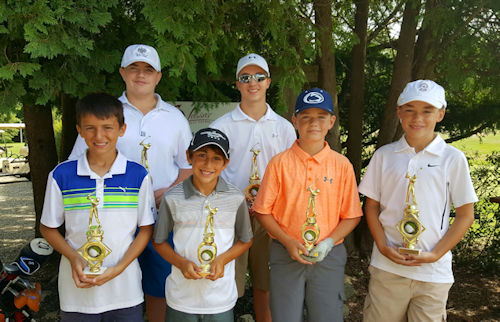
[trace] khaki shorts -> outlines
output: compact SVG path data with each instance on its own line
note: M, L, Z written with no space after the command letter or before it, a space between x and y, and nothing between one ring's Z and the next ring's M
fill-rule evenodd
M363 314L365 322L378 321L405 322L430 321L446 321L446 304L449 290L453 283L435 283L418 281L401 276L370 266L369 269L371 275L368 293L365 300Z
M249 263L251 281L253 287L265 291L269 291L270 286L269 275L269 248L271 240L267 232L260 224L256 217L252 215L251 219L252 229L254 237L251 248L235 260L235 278L239 297L243 296L245 290L247 267Z

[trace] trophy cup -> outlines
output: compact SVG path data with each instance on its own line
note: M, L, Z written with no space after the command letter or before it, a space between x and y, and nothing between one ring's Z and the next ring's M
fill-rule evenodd
M149 174L149 168L147 154L148 149L151 147L151 143L145 143L143 142L147 139L145 138L138 144L143 147L142 150L141 155L141 159L140 164L144 166L148 172Z
M204 277L211 273L211 265L215 258L217 253L217 248L214 240L213 217L219 209L217 208L211 208L208 204L206 207L208 210L208 214L203 236L203 240L200 244L198 248L198 258L201 264L201 270L198 274Z
M248 206L251 208L259 190L260 186L260 177L258 172L257 161L257 156L260 152L260 150L255 150L253 146L250 152L254 153L253 154L252 161L252 165L251 172L249 178L249 184L244 190L244 192Z
M409 179L409 183L406 198L406 204L402 220L396 225L397 230L399 231L403 238L403 247L399 247L399 252L403 254L420 254L421 250L416 248L415 246L418 241L418 237L425 229L425 228L418 219L419 212L417 208L417 203L415 197L414 186L417 178L416 174L411 176L407 173L405 177Z
M98 217L97 206L99 202L99 198L92 199L90 193L87 197L91 204L89 219L88 230L86 234L87 238L87 242L77 251L87 262L87 266L84 270L84 274L91 276L101 275L107 268L102 266L104 258L110 254L111 250L102 242L103 236L103 232L101 224ZM97 225L93 225L92 223L94 216L96 221Z
M320 190L318 189L312 189L312 185L306 189L310 192L307 210L306 211L306 220L302 227L301 232L302 237L305 246L308 251L312 250L319 239L320 234L320 230L316 220L317 215L315 209L315 197L319 194ZM317 257L318 255L317 253L311 254L311 253L307 256L312 257Z

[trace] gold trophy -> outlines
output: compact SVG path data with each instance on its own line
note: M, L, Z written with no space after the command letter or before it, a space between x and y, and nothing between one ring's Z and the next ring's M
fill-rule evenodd
M251 208L259 190L260 186L260 177L258 172L257 161L257 157L261 150L255 150L253 146L250 152L254 153L253 154L252 161L252 165L251 172L249 178L249 185L245 188L244 192L248 206Z
M409 179L409 183L406 198L406 204L403 217L396 226L397 229L403 237L403 247L399 247L399 252L403 254L420 254L421 250L416 248L415 246L418 241L418 236L424 232L425 228L418 219L419 212L417 208L417 203L415 197L415 182L417 178L416 174L411 176L407 173L405 177Z
M87 197L91 204L89 219L88 230L86 234L87 238L87 242L77 251L87 262L88 266L83 270L86 275L94 276L102 274L107 268L102 266L104 258L111 253L111 249L102 242L103 236L103 232L101 224L99 220L97 208L99 201L97 198L93 199L91 197L91 193ZM94 216L96 221L97 225L93 225L92 223Z
M144 166L148 172L149 174L149 168L147 154L148 149L151 147L151 143L144 143L144 141L148 138L145 138L138 144L143 147L142 150L141 155L141 159L140 164Z
M302 227L301 232L302 237L305 246L308 251L310 251L314 248L316 243L319 239L320 234L320 230L316 220L317 215L315 209L315 197L319 194L320 190L318 189L312 189L312 185L306 189L310 192L308 204L306 212L306 220ZM316 257L319 255L316 253L313 254L309 253L308 257Z
M211 273L211 265L216 257L217 252L217 248L214 239L213 217L219 209L217 208L211 208L208 204L206 207L208 210L208 214L203 236L203 240L200 244L198 248L198 258L201 264L201 270L198 274L204 277Z

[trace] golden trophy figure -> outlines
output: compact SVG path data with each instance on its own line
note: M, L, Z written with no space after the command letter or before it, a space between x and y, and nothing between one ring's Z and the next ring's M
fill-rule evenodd
M406 204L402 220L396 225L397 230L399 231L403 238L403 247L399 247L399 252L403 254L420 254L421 250L416 248L415 246L418 241L418 236L426 229L419 220L418 217L419 212L417 208L417 203L415 197L415 182L417 178L416 174L411 177L407 172L406 177L409 181L406 198Z
M99 202L98 198L92 199L90 193L87 197L91 204L89 219L88 230L86 234L87 238L87 242L77 251L87 262L87 266L84 270L85 275L100 275L107 269L102 266L104 258L110 254L111 250L102 242L103 238L103 232L101 224L99 220L97 208ZM95 217L97 225L93 225L92 222Z
M317 216L315 208L315 197L319 194L320 190L318 189L312 189L312 185L306 189L310 192L307 210L306 211L306 220L302 227L301 232L302 237L305 246L308 251L310 251L314 248L316 243L319 239L320 234L320 230L316 220L316 216ZM311 253L307 256L312 257L317 257L318 255L317 253L311 254Z
M151 147L151 143L145 143L143 142L147 139L145 138L138 144L143 147L142 150L141 155L141 159L140 164L144 166L148 172L149 174L149 168L147 154L148 149Z
M208 204L206 207L208 210L208 214L203 236L203 240L200 244L198 248L198 258L201 264L201 270L198 274L204 277L211 273L211 265L216 257L217 252L217 248L214 239L213 217L219 209L217 208L211 208Z
M252 166L249 178L249 185L245 188L244 192L248 206L251 208L259 190L260 186L260 177L258 172L257 161L257 157L261 150L255 150L253 146L253 148L249 151L253 153L252 162Z

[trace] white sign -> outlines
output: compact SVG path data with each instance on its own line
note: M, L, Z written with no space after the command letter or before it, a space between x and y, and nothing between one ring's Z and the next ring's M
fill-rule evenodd
M225 103L218 103L208 102L210 103L197 102L196 105L190 101L180 101L178 102L169 103L179 108L183 113L189 122L192 132L194 133L199 130L207 127L214 121L221 116L233 110L239 104L235 102ZM196 112L195 106L199 107L199 110Z

